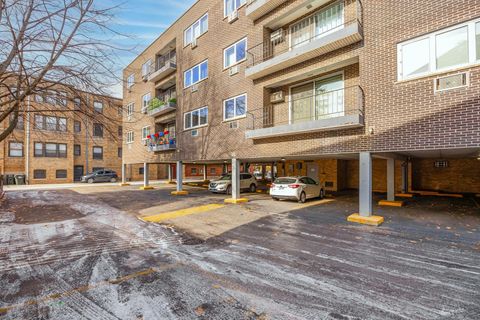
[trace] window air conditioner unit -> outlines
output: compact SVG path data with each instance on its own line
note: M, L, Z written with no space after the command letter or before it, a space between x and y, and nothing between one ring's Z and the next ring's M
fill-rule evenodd
M272 93L270 97L270 101L271 103L275 103L284 102L285 101L284 92L282 91L279 91Z
M193 38L192 42L191 43L191 47L192 49L196 48L198 44L197 43L197 38Z
M434 92L443 91L459 88L469 86L469 73L466 72L447 76L441 77L434 79Z
M240 72L239 71L238 65L236 66L234 66L229 69L229 75L232 76Z
M228 23L230 23L230 24L236 21L237 19L238 21L238 11L236 10L232 12L228 15Z
M274 43L278 43L283 41L283 29L279 29L271 33L270 38L271 42Z
M238 121L233 121L229 123L229 128L232 129L237 129L239 126Z
M198 84L195 84L191 86L191 92L194 93L192 92L197 92L198 90Z

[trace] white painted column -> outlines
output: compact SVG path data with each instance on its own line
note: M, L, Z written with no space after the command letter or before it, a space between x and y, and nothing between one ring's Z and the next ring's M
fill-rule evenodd
M181 161L177 161L176 170L177 170L176 179L177 182L176 187L176 191L182 191L183 187L183 162Z
M203 173L204 177L204 181L206 181L208 179L207 174L207 164L204 164L203 171L204 171Z
M234 158L233 160L232 158L232 199L237 200L235 199L240 199L240 161Z
M169 163L167 167L168 175L168 182L171 182L172 180L172 165L170 164Z
M360 176L359 183L359 212L360 216L368 217L372 215L373 210L372 195L372 158L370 152L361 152L359 159Z
M148 187L149 185L149 165L148 163L144 163L144 187Z
M395 201L395 159L387 159L387 200L390 201Z
M126 164L122 164L122 184L125 184L126 182L126 170L127 172L126 168L127 166Z

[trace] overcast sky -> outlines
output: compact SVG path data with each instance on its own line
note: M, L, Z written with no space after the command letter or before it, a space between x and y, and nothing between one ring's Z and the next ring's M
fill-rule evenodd
M131 36L131 38L112 39L115 45L129 50L119 52L120 64L118 72L121 76L121 70L127 65L155 39L191 6L197 0L101 0L113 6L119 5L119 8L115 10L115 20L112 28L119 32ZM122 93L121 84L114 87L115 95L121 97Z

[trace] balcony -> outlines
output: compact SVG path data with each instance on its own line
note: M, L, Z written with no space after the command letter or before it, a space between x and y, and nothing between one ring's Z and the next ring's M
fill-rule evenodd
M158 152L176 150L176 140L175 136L168 131L162 131L151 135L147 137L145 141L147 148L149 152Z
M176 71L177 67L176 64L176 60L169 60L171 61L166 61L165 63L158 66L155 69L151 71L148 77L148 81L153 82L155 82L154 83L163 79Z
M248 50L248 62L245 76L251 79L257 79L339 49L363 40L363 35L361 19L362 15L358 0L345 0L318 11L310 16L285 28L281 28L271 33L270 38ZM357 6L351 6L356 2ZM344 23L346 18L350 19Z
M261 17L274 9L283 3L287 1L288 0L248 0L247 3L246 12L246 16L253 20L255 20Z
M259 139L308 133L315 132L359 128L364 127L364 94L360 85L341 89L323 92L305 97L290 99L279 104L272 104L264 107L263 112L257 119L252 113L252 130L247 130L245 134L247 139Z
M159 102L158 106L152 106L148 108L147 113L149 116L156 117L167 113L176 110L176 105L177 107L176 101L173 101L173 98L171 101L165 102L159 100Z
M148 145L148 151L153 152L159 152L176 150L176 143L171 143L173 144L152 144Z

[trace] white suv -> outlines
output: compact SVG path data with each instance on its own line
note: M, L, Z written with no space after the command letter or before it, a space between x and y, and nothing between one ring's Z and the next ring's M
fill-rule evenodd
M209 185L209 191L216 193L222 193L231 194L232 190L232 178L231 174L226 174L219 179L211 182ZM257 180L252 174L248 173L240 173L240 190L246 190L253 193L256 192L257 186Z

